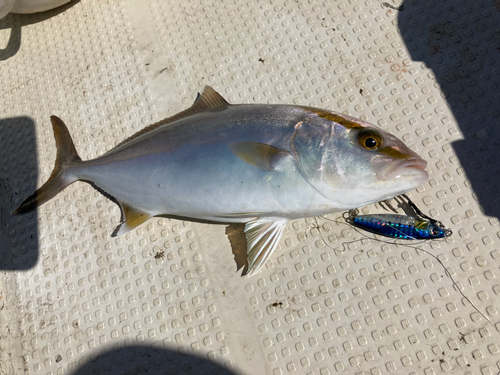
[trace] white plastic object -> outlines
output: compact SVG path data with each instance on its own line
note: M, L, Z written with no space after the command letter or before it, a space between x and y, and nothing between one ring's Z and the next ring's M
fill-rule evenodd
M9 12L13 13L28 14L42 12L56 8L69 2L71 0L0 0L0 18L5 17Z

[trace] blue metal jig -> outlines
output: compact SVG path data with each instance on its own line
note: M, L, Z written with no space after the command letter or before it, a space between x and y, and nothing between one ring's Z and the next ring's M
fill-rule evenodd
M383 236L406 240L435 239L451 236L452 230L448 229L440 222L422 213L416 206L405 194L401 195L406 199L408 204L416 213L420 218L405 215L395 214L384 214L358 215L358 210L351 210L344 217L347 222L356 227Z
M434 224L428 221L405 215L391 214L357 215L351 210L346 220L354 226L373 233L393 238L410 240L419 239L434 239L446 237L451 235L451 231Z

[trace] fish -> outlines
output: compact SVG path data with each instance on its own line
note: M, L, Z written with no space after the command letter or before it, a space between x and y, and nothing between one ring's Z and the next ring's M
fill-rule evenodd
M372 214L368 215L350 215L346 217L346 221L352 225L375 234L398 239L409 240L416 240L437 239L447 237L451 235L451 231L439 225L438 222L433 222L406 215L392 214Z
M12 214L22 214L35 209L51 199L75 181L85 181L120 206L121 220L110 236L121 236L155 216L220 224L243 223L247 244L248 276L257 273L278 246L288 220L327 214L353 208L390 198L418 187L427 181L426 162L395 136L367 122L336 112L312 107L278 104L230 104L211 87L206 86L190 108L147 127L126 139L104 154L94 159L83 161L78 154L65 123L59 117L51 116L56 146L55 168L47 182L22 202Z

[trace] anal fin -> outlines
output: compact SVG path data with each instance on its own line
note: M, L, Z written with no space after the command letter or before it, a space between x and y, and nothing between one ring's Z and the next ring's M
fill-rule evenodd
M258 272L270 257L276 248L282 236L285 227L288 220L283 218L273 217L263 217L246 223L245 228L245 232L247 240L247 248L248 270L247 275L252 276Z
M151 215L138 209L124 203L119 202L122 212L122 223L116 227L114 231L111 236L113 237L123 235L137 227L149 219Z

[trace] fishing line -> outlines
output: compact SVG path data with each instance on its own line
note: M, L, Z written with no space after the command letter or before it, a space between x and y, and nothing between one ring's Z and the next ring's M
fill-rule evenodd
M496 330L495 326L484 313L479 310L474 304L469 297L464 294L458 284L453 277L451 273L444 264L437 256L426 250L421 247L419 247L407 244L401 244L401 246L405 246L413 249L417 251L421 251L435 259L439 263L443 269L447 277L451 280L455 290L457 290L459 293L473 308L479 314ZM373 237L368 236L367 234L363 233L357 228L347 223L335 220L330 219L324 216L319 216L328 221L334 222L337 224L341 224L346 225L362 236L371 240L392 245L399 247L397 243L384 240ZM346 250L346 245L362 241L362 238L357 240L342 242L343 252L347 251ZM426 219L433 220L437 223L441 223L426 216L422 214ZM429 240L422 240L418 243L420 244L423 242ZM417 212L417 214L421 215L421 212ZM440 242L437 240L430 240L433 241ZM413 240L418 241L417 238ZM319 230L319 231L321 235L321 230ZM326 244L323 237L322 238ZM332 248L334 251L336 250ZM397 228L394 229L398 230Z
M323 236L322 232L316 217L314 217L315 222L316 224L316 228L317 228L319 233L322 240L328 248L329 248L334 251L337 251L331 246L330 246Z

